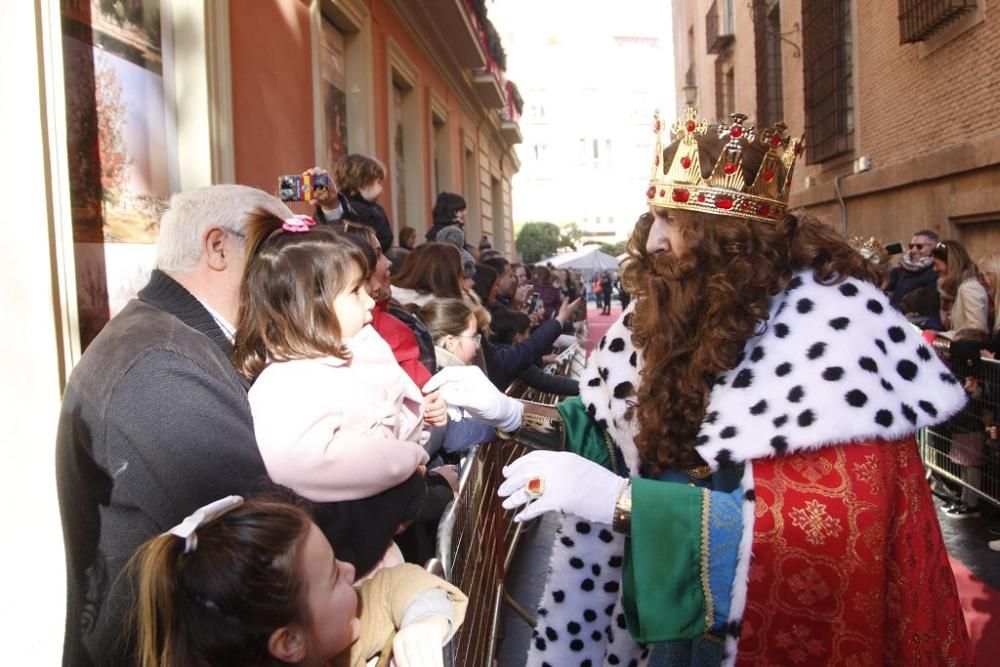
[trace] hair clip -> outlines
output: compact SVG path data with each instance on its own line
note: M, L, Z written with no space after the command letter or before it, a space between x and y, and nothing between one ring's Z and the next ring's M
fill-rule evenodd
M316 224L315 220L309 216L296 214L289 218L284 220L282 227L283 230L291 232L307 232L311 226Z
M185 546L184 553L189 553L197 549L197 536L195 531L201 526L218 518L243 503L243 497L236 495L231 495L199 508L179 524L165 533L173 535L185 540Z

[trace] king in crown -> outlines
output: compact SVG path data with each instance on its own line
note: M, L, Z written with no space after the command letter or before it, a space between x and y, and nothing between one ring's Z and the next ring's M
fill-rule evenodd
M786 212L794 165L803 148L802 138L788 138L786 125L780 122L762 132L746 124L747 117L739 113L732 114L731 124L710 126L704 119L698 120L697 109L688 107L671 127L673 143L665 147L662 140L663 124L658 111L654 114L654 131L656 135L656 148L647 199L650 206L694 211L767 222L780 221ZM719 155L707 179L702 169L705 146L724 142L720 152L717 146L712 152Z
M662 121L655 119L656 149L647 203L627 246L620 277L633 302L593 351L580 378L580 395L559 405L565 451L532 451L503 469L504 508L519 508L518 521L556 510L562 514L527 665L863 665L970 665L965 624L914 435L954 414L967 400L960 384L881 291L883 272L833 228L801 211L787 210L793 167L803 147L781 124L759 131L736 113L729 124L709 125L688 108L664 146Z

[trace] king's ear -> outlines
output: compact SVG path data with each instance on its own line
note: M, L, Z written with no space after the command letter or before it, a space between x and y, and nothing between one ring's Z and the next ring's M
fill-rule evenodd
M268 642L269 651L271 655L282 662L291 663L300 663L306 658L306 648L305 635L302 629L297 626L284 626L275 630L271 635Z

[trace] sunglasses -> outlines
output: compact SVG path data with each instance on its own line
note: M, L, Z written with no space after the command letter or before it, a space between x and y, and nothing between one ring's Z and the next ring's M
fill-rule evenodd
M913 249L918 249L931 244L927 243L910 243L908 247L912 250Z

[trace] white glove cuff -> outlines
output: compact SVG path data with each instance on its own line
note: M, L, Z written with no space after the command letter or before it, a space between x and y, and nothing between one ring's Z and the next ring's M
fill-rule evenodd
M516 430L522 425L524 406L520 401L504 396L507 404L496 425L500 429L507 432L512 432Z

